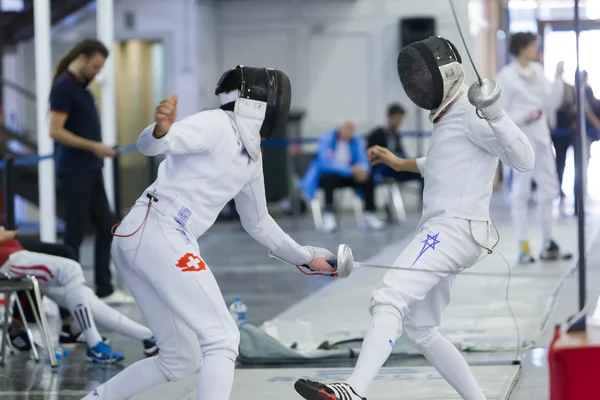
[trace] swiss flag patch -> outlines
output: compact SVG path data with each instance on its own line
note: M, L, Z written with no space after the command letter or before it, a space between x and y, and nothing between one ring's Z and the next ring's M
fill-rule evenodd
M187 253L182 257L180 258L176 264L177 267L181 269L182 272L196 272L206 270L206 265L204 261L198 256L192 253Z

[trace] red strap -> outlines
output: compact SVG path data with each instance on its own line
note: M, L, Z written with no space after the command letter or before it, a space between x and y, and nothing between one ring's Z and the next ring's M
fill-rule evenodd
M130 237L136 234L142 227L146 221L150 212L152 199L150 197L148 204L147 210L144 219L140 225L133 233L129 234L120 235L115 233L116 228L121 224L121 221L120 221L114 225L111 229L111 233L113 237L117 237L124 238Z

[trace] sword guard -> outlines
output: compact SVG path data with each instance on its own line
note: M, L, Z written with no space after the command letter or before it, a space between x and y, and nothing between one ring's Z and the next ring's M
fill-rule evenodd
M337 274L339 278L347 278L351 273L353 269L354 265L354 258L350 247L346 244L340 244L338 248L337 259Z
M485 77L483 80L473 83L469 89L467 95L469 102L479 110L484 109L496 103L500 97L501 91L499 84L495 81Z

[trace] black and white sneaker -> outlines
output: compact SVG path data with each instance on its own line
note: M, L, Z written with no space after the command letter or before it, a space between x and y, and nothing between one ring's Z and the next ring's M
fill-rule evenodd
M305 379L301 379L295 382L294 387L298 394L300 394L305 400L368 400L358 395L351 386L345 383L334 383L326 384Z
M9 335L11 343L13 348L21 352L27 352L31 350L32 346L27 333L23 327L19 326L11 326L9 330Z
M540 255L540 260L547 261L567 260L571 259L573 255L569 253L561 253L558 245L554 240L550 240L549 242L544 245L544 248Z
M59 338L59 343L62 345L87 344L84 336L82 332L73 332L70 325L63 325ZM102 335L102 339L105 344L110 345L111 341Z
M151 357L157 355L159 351L159 349L156 344L156 341L154 337L151 338L143 340L144 349L144 353L146 357Z

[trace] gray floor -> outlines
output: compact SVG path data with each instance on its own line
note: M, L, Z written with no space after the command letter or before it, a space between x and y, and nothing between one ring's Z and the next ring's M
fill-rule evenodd
M202 239L201 246L202 255L211 267L220 285L227 303L237 296L242 296L249 309L249 319L253 322L259 324L274 318L331 282L330 278L306 277L275 260L268 258L265 249L250 239L237 223L222 223L217 225ZM67 358L62 361L57 374L52 374L47 363L36 364L22 355L10 357L6 367L0 369L0 399L78 399L83 394L120 371L124 366L98 366L88 364L83 357L84 348L72 349ZM335 249L339 243L346 243L351 246L357 260L365 260L376 255L387 245L401 241L409 237L419 218L414 214L405 226L393 226L382 232L366 232L358 230L352 217L343 218L340 232L329 236L316 232L307 218L281 220L280 225L301 243L312 244ZM550 317L547 330L543 332L538 344L524 354L521 374L509 399L530 400L547 399L546 347L553 325L578 310L575 303L577 290L576 279L572 276L567 278ZM514 351L497 351L465 353L471 365L507 364L514 359ZM113 339L114 347L125 352L128 365L142 358L141 345L110 332L105 333ZM421 372L428 364L424 358L405 354L391 358L386 367L418 367ZM588 259L588 282L596 281L600 274L600 252L592 251ZM500 196L494 200L494 218L507 220L508 212ZM121 311L137 320L142 321L139 311L134 305L120 307ZM593 307L600 291L600 286L588 284L590 303ZM559 226L569 230L571 235L575 235L570 217L565 220L559 220ZM353 360L318 366L348 368L353 366ZM88 245L82 261L86 265L90 265L91 255ZM566 269L561 268L554 271L544 271L545 275L561 273ZM475 373L485 375L488 370L483 367ZM594 208L591 212L591 219L600 214ZM91 271L88 267L85 272L91 279ZM239 380L247 379L244 371ZM542 267L532 266L532 272ZM250 400L255 397L245 397Z
M253 369L237 370L231 400L259 399L264 400L299 399L292 385L298 379L307 379L325 382L337 382L346 380L353 370L349 368L280 368L276 369ZM457 400L461 398L453 389L432 367L383 367L370 388L369 400L397 400L400 385L402 389L402 398L418 400ZM473 372L477 380L487 384L482 388L488 400L504 400L512 387L519 370L519 366L486 367L474 366ZM133 398L132 400L157 400L171 398L186 400L197 400L196 388L198 379L196 375L185 379L177 385L165 385L157 389Z

